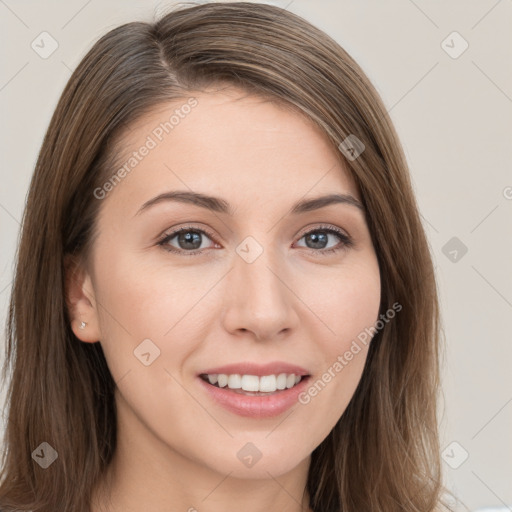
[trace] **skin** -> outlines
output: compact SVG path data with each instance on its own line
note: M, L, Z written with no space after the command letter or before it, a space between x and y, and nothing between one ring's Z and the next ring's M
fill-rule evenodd
M307 405L297 404L280 416L267 419L243 418L220 407L207 396L196 375L209 367L244 361L286 361L306 368L316 381L347 350L358 334L378 320L380 281L378 262L363 211L349 204L336 204L296 215L288 213L294 202L334 193L350 194L361 202L359 191L337 154L320 130L303 116L235 88L194 92L199 104L103 199L98 219L99 234L93 245L89 268L80 268L68 288L74 332L82 342L100 342L117 387L118 447L105 481L111 483L112 493L97 487L92 512L109 511L169 510L223 512L233 503L246 512L267 511L291 512L308 511L307 493L303 499L311 453L324 440L345 410L361 377L368 348L363 348ZM145 202L165 191L190 190L224 198L234 209L233 217L189 204L166 201L136 214ZM123 143L128 154L143 145L151 131L187 100L162 105L132 126ZM192 249L176 237L166 245L182 253L169 252L157 242L166 233L191 223L193 229L209 229L215 236L201 235L201 253L188 257ZM304 234L312 231L318 235L322 224L337 227L350 236L354 245L348 249L334 233L320 246ZM160 355L147 367L134 356L134 349L148 337L160 349ZM264 250L254 262L248 264L235 250L248 235L254 238ZM250 469L237 459L237 452L250 441L263 455ZM322 250L338 246L340 250L322 255ZM85 329L77 328L81 320L87 322Z

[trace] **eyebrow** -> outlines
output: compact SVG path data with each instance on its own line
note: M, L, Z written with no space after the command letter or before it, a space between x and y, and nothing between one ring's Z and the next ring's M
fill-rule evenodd
M145 202L135 215L138 215L149 208L160 203L170 201L192 204L209 210L218 213L226 214L230 216L234 216L234 210L230 204L223 199L195 192L185 191L170 191L161 194ZM310 199L302 200L298 202L290 209L289 214L298 214L315 210L334 204L346 204L358 208L365 213L365 208L356 198L349 194L332 194Z

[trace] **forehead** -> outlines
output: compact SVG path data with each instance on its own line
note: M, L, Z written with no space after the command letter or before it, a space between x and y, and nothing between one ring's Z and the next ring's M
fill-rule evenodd
M118 167L125 166L129 171L112 195L124 195L141 198L168 189L192 189L198 192L206 192L226 197L236 195L241 205L248 206L253 199L274 201L278 197L287 202L286 195L293 200L306 194L327 193L335 191L350 193L360 200L359 194L352 177L345 167L341 157L320 128L303 114L262 97L233 87L220 90L193 92L187 97L160 105L131 125L120 141Z

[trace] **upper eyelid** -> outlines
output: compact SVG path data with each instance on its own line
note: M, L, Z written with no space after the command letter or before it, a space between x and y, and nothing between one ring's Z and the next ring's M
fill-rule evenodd
M301 235L300 237L304 236L304 235L310 233L308 232L314 231L331 230L339 234L338 231L350 238L352 238L346 229L327 223L321 223L320 225L314 226L309 226L300 231Z

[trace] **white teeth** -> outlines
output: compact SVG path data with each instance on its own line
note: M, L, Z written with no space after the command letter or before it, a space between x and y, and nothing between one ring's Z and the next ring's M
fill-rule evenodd
M252 375L243 375L241 379L241 388L245 391L249 391L256 392L260 391L259 388L260 381L259 377Z
M240 389L242 386L242 379L240 375L238 374L228 375L228 384L227 384L230 389Z
M282 390L286 388L287 377L285 373L280 373L282 374L279 374L276 380L276 387L278 390Z
M302 377L299 375L282 373L278 375L273 375L261 376L233 374L229 375L225 374L211 374L207 375L208 381L213 385L217 384L221 388L227 387L231 389L241 389L250 392L266 392L271 393L277 390L282 390L293 387L301 381Z
M259 380L259 391L262 392L272 392L276 391L276 377L275 375L271 375L269 376L262 376Z

